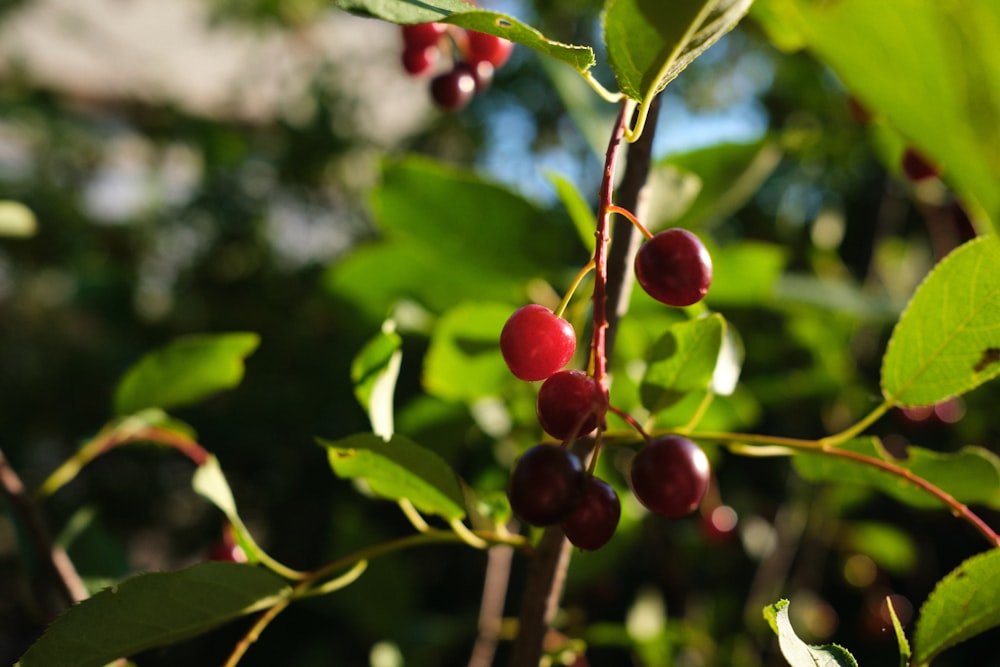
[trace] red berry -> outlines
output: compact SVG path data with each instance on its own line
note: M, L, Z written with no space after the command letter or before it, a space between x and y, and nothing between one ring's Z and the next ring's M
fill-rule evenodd
M431 80L430 88L432 97L440 108L450 111L456 111L462 108L470 101L476 90L476 81L471 72L463 68L456 68L437 76Z
M438 47L433 45L426 47L413 49L408 48L403 51L401 59L404 70L412 76L421 76L430 73L440 58L440 51Z
M580 370L562 370L551 375L540 387L537 400L537 416L542 428L550 435L560 440L586 435L596 428L598 419L597 412L600 400L600 392L597 384L593 378Z
M701 300L708 292L712 279L712 266L711 257L698 237L687 230L676 228L662 231L643 243L636 256L634 267L638 282L651 297L662 303L673 306L688 306Z
M587 477L582 463L576 455L561 446L539 444L528 449L516 463L508 482L508 498L513 512L524 521L536 526L547 526L560 522L572 512L584 497Z
M630 479L632 489L637 499L652 512L671 518L677 518L688 514L696 509L707 491L710 474L710 465L704 452L692 441L680 436L664 436L651 440L635 457L631 466Z
M500 336L500 348L505 361L513 374L520 379L527 381L544 380L565 366L573 356L576 344L575 331L569 322L553 314L549 309L537 304L530 304L515 311L505 323Z
M445 35L447 28L444 24L433 22L427 23L402 25L401 30L405 50L418 50L437 45L440 39Z
M486 61L492 64L494 68L498 69L506 63L513 51L513 43L503 38L489 34L475 31L467 30L466 57L467 61L474 62Z
M940 169L912 147L907 147L903 154L901 162L901 167L904 174L910 181L918 182L931 179L940 175Z
M487 61L480 61L475 63L467 62L461 62L455 65L455 69L462 69L469 72L473 77L475 81L475 92L480 93L487 89L492 81L494 70L493 65Z
M584 498L560 524L568 540L576 547L586 550L596 550L608 542L615 533L621 514L620 502L616 492L609 484L592 476L588 478Z

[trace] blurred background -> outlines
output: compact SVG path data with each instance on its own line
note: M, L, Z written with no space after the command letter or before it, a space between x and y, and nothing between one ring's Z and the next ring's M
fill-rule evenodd
M23 203L37 222L36 234L0 239L0 445L32 489L110 418L113 392L120 375L143 354L184 333L254 331L263 339L239 388L177 413L220 460L250 528L273 556L299 569L413 530L393 505L366 499L331 473L315 437L338 438L370 428L350 384L350 361L389 313L376 281L345 285L341 268L381 234L370 200L386 162L412 153L471 171L529 201L572 240L545 248L562 283L587 261L548 174L558 173L594 202L614 109L588 92L581 104L576 74L519 46L486 92L457 114L438 111L425 80L402 71L400 28L336 11L319 0L88 0L7 0L0 3L0 199ZM851 423L877 398L880 355L897 314L928 267L969 233L956 202L942 182L908 183L838 79L806 54L778 52L750 18L693 64L665 93L654 149L657 180L670 200L696 181L709 197L684 221L701 230L734 280L708 303L734 324L746 353L741 388L715 418L720 426L807 438L819 437ZM789 596L797 629L808 641L845 644L863 664L895 664L897 654L883 600L890 594L907 620L939 577L985 544L943 512L916 510L860 489L805 484L785 459L742 458L715 451L718 485L706 512L674 523L657 520L627 505L620 532L605 550L574 556L561 624L567 635L584 637L592 665L783 665L760 613L762 606ZM461 547L433 547L379 559L357 584L328 597L292 606L267 630L243 665L466 665L474 638L486 556ZM191 463L167 451L132 449L101 457L43 507L84 577L97 583L142 570L175 568L205 559L221 533L222 517L190 489ZM399 429L450 460L477 489L502 491L512 453L540 436L530 416L531 387L486 402L425 391L421 366L432 326L405 326ZM875 430L945 452L973 442L997 450L998 426L988 418L998 390L988 386L935 412L888 415ZM27 594L31 569L5 504L0 507L0 663L13 662L44 627ZM507 0L489 3L563 42L600 45L600 2ZM220 664L246 626L238 623L208 637L138 657L139 665ZM645 351L642 327L663 324L637 296L635 330L622 330L620 363ZM981 639L946 654L938 665L960 665L988 645ZM507 613L514 616L525 563L515 556ZM598 45L597 79L614 88ZM419 302L423 319L441 317L447 309ZM499 401L509 425L483 415ZM740 291L741 272L764 285Z

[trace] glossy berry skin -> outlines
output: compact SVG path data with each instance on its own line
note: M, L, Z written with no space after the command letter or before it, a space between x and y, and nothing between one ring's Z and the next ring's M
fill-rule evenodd
M521 380L533 381L546 379L566 365L575 353L576 340L575 331L569 322L555 315L547 308L538 304L529 304L515 311L505 323L500 336L500 346L503 357L512 373Z
M450 71L440 74L432 79L430 85L431 96L437 105L441 108L448 111L456 111L464 107L471 99L476 91L476 81L471 72L464 68L456 68Z
M483 61L488 62L497 70L506 63L513 51L513 43L506 39L485 33L468 30L466 34L467 38L465 58L472 63Z
M621 513L620 501L616 492L609 484L602 480L592 476L588 478L583 499L577 506L560 524L568 540L575 546L584 550L596 550L608 542L616 531Z
M638 282L651 297L664 304L679 307L691 305L701 300L707 293L711 284L713 272L711 258L699 238L687 230L676 228L660 232L642 244L636 256L634 267Z
M710 476L710 464L704 452L692 441L680 436L663 436L651 440L633 459L630 475L631 487L637 499L650 511L671 518L678 518L693 512L699 505L706 492Z
M925 157L912 147L907 147L904 152L901 161L901 165L902 171L906 178L914 182L919 182L935 178L940 174L940 170Z
M568 516L584 498L587 476L582 463L576 455L561 446L540 444L528 449L517 461L509 478L507 493L512 510L519 518L535 526L546 526L558 523Z
M545 432L560 440L587 435L596 428L598 419L596 411L600 400L600 391L594 379L582 371L576 370L561 370L550 376L540 387L536 403L538 420Z
M404 50L401 57L401 61L404 69L409 75L416 77L427 75L433 70L440 58L440 51L437 46L429 46L415 49L408 48Z
M445 34L447 29L444 24L433 22L428 23L402 25L401 30L405 50L421 50L431 46L435 46Z

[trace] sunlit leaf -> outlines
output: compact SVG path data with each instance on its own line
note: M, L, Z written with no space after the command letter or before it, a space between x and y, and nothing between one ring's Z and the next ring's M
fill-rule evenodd
M499 395L510 382L512 377L503 360L499 347L499 334L514 308L508 304L480 302L461 304L443 315L432 332L430 346L424 362L423 383L428 392L441 398L468 401L484 396Z
M259 337L252 333L229 333L223 334L186 336L176 339L165 347L149 353L127 371L118 386L115 395L115 409L118 414L125 414L152 407L167 409L196 402L217 392L237 386L241 382L244 372L244 359L254 351L259 343Z
M37 230L37 221L33 211L19 202L0 199L0 237L12 237L25 238L33 236Z
M918 666L927 665L939 654L948 648L990 629L1000 625L1000 595L996 595L1000 587L1000 549L995 548L965 561L940 581L921 608L914 636L914 663Z
M374 434L387 439L392 436L394 429L394 409L393 400L395 387L402 359L402 339L395 331L392 322L387 321L380 332L365 345L352 361L351 374L357 400L367 410Z
M776 245L750 241L710 249L713 266L712 284L706 299L714 305L723 305L758 304L772 299L786 263L788 254L786 249Z
M689 392L705 389L711 384L722 346L725 326L725 321L719 313L707 317L681 322L672 326L651 348L649 364L640 388L643 405L653 413L670 406Z
M272 562L263 550L259 547L239 515L234 497L228 482L215 455L210 455L206 461L197 468L192 479L192 488L200 495L212 503L223 512L233 529L238 543L243 550L249 562L254 563L262 561Z
M1000 374L1000 242L992 235L968 242L951 253L936 266L920 285L900 319L889 342L882 364L882 391L888 401L907 406L929 405L970 390Z
M596 217L591 204L583 196L573 183L561 175L554 173L549 173L548 178L567 211L575 226L582 242L587 251L593 254L596 244L595 230L596 226Z
M76 667L101 667L118 658L129 656L151 648L167 645L201 634L235 619L272 606L290 594L290 589L283 579L263 568L244 564L212 562L199 564L180 571L141 574L102 591L71 608L50 625L43 635L24 655L18 665L22 667L51 667L55 665L72 665Z
M444 460L435 453L398 434L388 442L372 434L360 434L336 441L319 440L327 449L330 464L335 474L344 479L363 479L375 494L391 500L408 500L421 512L438 515L450 520L462 519L465 515L463 491L457 476Z
M763 616L777 636L782 654L791 667L858 667L857 662L848 651L837 645L812 646L806 643L799 638L792 627L788 614L789 600L781 600L763 609Z

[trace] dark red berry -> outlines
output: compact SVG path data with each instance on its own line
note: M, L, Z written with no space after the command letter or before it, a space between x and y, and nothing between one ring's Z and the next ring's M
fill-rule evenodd
M651 297L662 303L673 306L688 306L701 300L708 292L712 279L712 266L711 257L698 237L687 230L675 228L663 231L655 235L641 246L636 256L634 267L638 282Z
M469 102L476 91L476 84L475 79L471 72L464 68L456 68L432 78L430 86L431 96L437 105L443 109L450 111L456 111L462 108Z
M467 30L466 52L465 56L467 60L473 63L483 61L489 62L497 70L506 63L513 51L513 43L503 38L489 34L475 31Z
M586 550L596 550L608 542L615 533L620 518L621 508L617 493L607 482L592 476L588 478L583 499L577 506L560 524L568 540L576 547Z
M520 379L528 381L543 380L565 366L573 356L576 344L575 331L569 322L555 315L548 309L538 304L530 304L515 311L505 323L500 336L500 346L503 357L512 373Z
M940 169L920 153L912 147L907 147L904 151L901 161L901 167L904 175L911 181L918 182L931 179L940 175Z
M475 81L475 92L480 93L487 89L492 81L494 70L493 65L487 61L480 61L475 63L463 61L455 65L455 69L463 69L469 72L473 77Z
M447 28L444 24L433 22L427 23L402 25L401 30L405 50L418 50L437 45L441 38L445 35Z
M413 49L408 48L403 51L401 59L402 64L405 71L412 76L422 76L430 73L434 68L440 58L440 49L436 46L428 46L428 47Z
M576 370L561 370L548 377L540 387L537 399L537 416L540 424L546 433L560 440L587 435L596 427L598 418L597 412L600 402L600 391L594 379L582 371Z
M222 537L209 548L207 556L210 561L231 562L244 563L248 561L247 557L243 549L238 543L236 536L232 527L228 525L223 528Z
M689 514L697 508L707 490L710 474L710 465L704 452L692 441L680 436L663 436L650 441L633 459L630 475L631 487L637 499L652 512L671 518L677 518Z
M583 464L575 454L560 446L541 444L530 448L517 460L508 482L508 498L513 512L524 521L536 526L548 526L560 522L572 512L584 497L587 477Z

